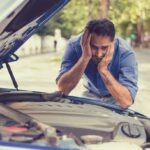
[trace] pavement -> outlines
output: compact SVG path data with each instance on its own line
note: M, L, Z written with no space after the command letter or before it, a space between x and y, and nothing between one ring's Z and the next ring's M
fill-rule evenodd
M138 86L139 88L134 105L133 104L131 108L136 110L149 116L150 116L150 87L149 89L150 85L150 60L149 62L150 58L150 51L149 49L146 49L142 50L136 50L136 53L138 65Z
M57 87L55 81L56 77L58 74L60 66L60 62L62 57L62 54L58 53L46 53L48 54L43 54L39 55L20 58L20 60L16 62L10 63L12 70L17 81L19 86L19 89L23 89L27 90L38 91L53 92L57 90ZM135 102L132 106L131 109L133 109L140 112L146 114L144 115L150 116L150 88L149 90L150 84L150 61L149 63L150 57L150 50L137 50L136 52L138 64L139 72L139 90L137 94ZM8 73L6 69L5 64L2 69L0 71L1 76L0 77L0 87L10 88L14 88ZM84 89L82 85L82 81L81 79L77 87L69 94L72 95L80 96L82 92Z

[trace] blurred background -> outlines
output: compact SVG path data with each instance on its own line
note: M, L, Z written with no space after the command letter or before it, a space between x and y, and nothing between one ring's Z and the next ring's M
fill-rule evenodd
M74 35L76 35L80 33L84 28L84 27L89 20L93 19L104 18L108 18L112 20L115 25L117 31L117 35L122 37L126 39L133 47L140 47L149 48L150 46L150 1L148 0L137 0L139 1L131 0L84 0L78 1L72 0L62 11L44 26L44 28L37 33L40 35L55 34L55 30L53 29L59 28L61 31L63 37L67 39Z
M54 51L60 50L64 48L68 39L82 32L87 22L92 19L104 18L108 18L112 20L115 25L116 29L117 35L123 38L133 47L137 49L142 48L146 49L150 47L150 0L137 0L139 1L131 0L80 0L82 1L71 0L69 4L48 22L42 29L38 31L37 35L35 35L22 47L22 51L25 53L21 55L26 55L27 51L25 51L26 47L31 46L29 49L31 49L29 53L36 53ZM35 45L30 43L35 43L32 41L37 41Z
M70 38L77 35L82 32L87 22L92 19L104 18L108 18L112 20L115 25L116 29L116 34L121 37L125 39L128 43L135 51L137 58L139 69L139 91L136 98L135 103L132 108L137 110L150 116L149 105L150 107L150 88L150 62L149 64L150 56L150 0L82 0L78 1L76 0L72 0L67 5L35 34L15 53L20 57L20 60L11 64L12 69L17 80L19 85L19 89L33 90L42 91L52 92L58 90L55 81L58 74L62 57L67 43ZM1 87L13 88L11 81L6 69L5 70L5 66L1 71L1 75L0 79ZM80 95L83 90L82 79L76 88L76 89L72 91L71 95Z

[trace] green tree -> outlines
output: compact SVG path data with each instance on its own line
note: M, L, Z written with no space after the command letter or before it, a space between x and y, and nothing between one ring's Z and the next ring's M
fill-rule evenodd
M139 41L140 42L143 36L143 35L146 31L150 32L150 13L149 15L150 9L150 1L148 0L137 0L139 1L131 0L84 0L80 1L72 0L62 11L47 23L42 30L39 31L39 34L54 34L54 29L56 28L60 28L64 37L68 38L72 35L76 35L83 31L84 28L89 19L97 19L103 17L107 17L111 19L114 22L117 32L118 35L124 37L129 37L132 33L137 34Z
M148 12L150 11L150 1L144 0L140 0L136 1L132 0L128 0L124 1L120 0L111 0L109 15L115 24L117 29L117 33L122 36L125 37L130 36L132 32L133 33L136 33L138 37L138 41L140 44L143 35L146 30L150 30L147 28L150 16Z
M110 0L100 0L100 18L108 18L109 9L110 5Z

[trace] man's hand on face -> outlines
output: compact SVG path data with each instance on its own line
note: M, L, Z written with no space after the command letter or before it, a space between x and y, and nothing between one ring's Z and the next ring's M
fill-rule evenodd
M108 70L108 65L112 59L114 51L114 41L108 48L106 54L99 63L98 66L98 68L97 68L99 72L100 74L100 72Z
M85 30L81 38L80 44L82 49L82 57L85 59L90 60L92 56L92 53L90 45L91 35L88 31L89 30Z

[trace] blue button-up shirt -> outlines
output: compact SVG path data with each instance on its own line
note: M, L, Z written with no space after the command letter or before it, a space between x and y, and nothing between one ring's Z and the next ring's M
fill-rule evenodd
M137 64L135 56L135 52L128 45L124 40L120 38L116 38L115 41L115 48L112 60L108 66L108 69L115 79L124 86L127 87L131 95L133 100L134 100L138 89L137 84L137 75L138 77L137 68ZM97 67L93 60L91 59L85 70L84 75L85 78L87 82L87 86L89 90L101 96L106 96L110 95L110 94L103 81L97 69ZM81 45L80 47L80 43L81 35L70 40L67 46L64 56L62 60L61 67L59 74L59 75L56 80L58 80L61 76L63 74L72 68L77 62L81 56L82 52Z

